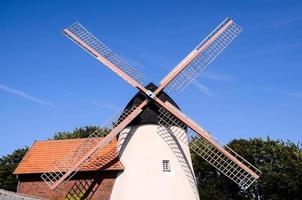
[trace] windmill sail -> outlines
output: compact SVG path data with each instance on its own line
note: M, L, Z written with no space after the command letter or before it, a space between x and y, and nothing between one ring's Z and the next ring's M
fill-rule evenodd
M100 41L92 34L79 23L77 22L62 31L66 36L77 44L89 53L95 57L101 62L123 78L130 83L135 86L137 85L132 81L134 80L138 83L143 84L143 76L138 70L127 63L115 53L106 46Z
M168 103L164 103L158 96L162 90L182 90L192 82L231 42L241 32L241 28L232 19L227 18L179 64L161 81L161 85L153 92L142 86L143 76L138 70L128 64L101 42L80 24L76 23L63 30L64 34L106 66L124 79L131 85L149 97L138 106L122 113L118 118L117 122L112 124L110 120L110 127L94 133L86 140L78 146L73 149L62 161L55 163L47 173L42 174L42 179L53 189L63 185L68 180L77 173L81 166L93 156L96 152L107 144L137 116L140 114L149 101L154 101L161 107L159 111L159 131L168 130L181 140L186 141L182 134L178 134L176 127L180 127L188 131L192 138L190 148L217 169L243 188L246 189L259 178L260 171L229 148L223 145L209 134L196 123L185 115L174 106ZM97 139L101 133L107 135L101 140Z
M161 85L158 92L163 89L167 91L176 90L182 91L196 78L197 78L202 71L207 68L210 63L214 61L217 56L230 44L232 40L238 36L242 29L231 19L227 18L211 33L186 57L161 81Z
M129 110L125 110L122 112L115 115L102 126L102 128L98 129L94 132L85 140L77 146L68 154L60 161L55 163L49 168L48 172L42 174L41 177L50 187L52 189L58 189L74 176L79 170L82 164L88 161L100 149L106 146L109 142L113 140L118 133L122 130L141 112L143 107L147 104L147 101L143 101L138 107L134 106ZM101 136L106 136L101 140L99 140L99 137L103 137Z
M181 133L181 129L183 130L187 130L187 135L191 136L192 140L191 141L190 149L200 156L209 163L233 181L238 184L241 188L246 189L254 182L259 178L261 172L255 167L243 158L230 148L223 145L200 127L199 125L179 111L177 108L170 104L166 104L170 110L171 110L179 116L181 116L186 120L182 121L163 107L160 108L159 123L158 131L169 131L177 137L178 137L180 141L186 142L187 138Z

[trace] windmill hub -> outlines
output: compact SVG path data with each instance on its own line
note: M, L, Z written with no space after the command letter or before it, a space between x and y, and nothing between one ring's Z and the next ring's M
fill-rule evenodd
M146 95L152 99L154 99L156 95L151 91L149 89L146 93Z
M128 124L131 125L152 124L158 124L159 120L159 112L160 106L153 101L155 100L150 100L152 101L149 101L145 108L133 121ZM125 108L126 109L130 110L132 107L140 105L140 104L148 98L143 92L139 91L132 98L128 103ZM157 99L158 98L164 102L168 102L179 109L181 109L179 107L170 96L166 93L162 91L162 92L157 95ZM145 88L148 90L153 92L157 90L158 88L154 83L150 82Z

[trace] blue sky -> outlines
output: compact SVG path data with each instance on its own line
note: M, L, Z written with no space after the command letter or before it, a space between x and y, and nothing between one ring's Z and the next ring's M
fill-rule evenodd
M1 136L0 155L4 155L20 147L29 146L36 140L44 140L51 137L58 131L71 130L77 127L88 125L100 125L109 117L122 108L136 91L120 78L107 69L61 34L61 30L75 21L80 22L106 44L128 62L140 70L145 76L145 83L152 81L156 84L213 29L228 16L234 19L244 30L240 35L211 65L197 80L183 92L171 94L184 112L225 143L233 138L266 137L289 139L295 142L302 141L301 117L302 113L302 63L301 59L302 37L302 1L259 0L257 1L43 1L10 1L0 0L0 36L1 40L0 57L0 132Z

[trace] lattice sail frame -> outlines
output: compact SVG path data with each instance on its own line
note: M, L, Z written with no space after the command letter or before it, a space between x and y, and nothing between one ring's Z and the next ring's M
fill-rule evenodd
M188 138L190 138L190 149L209 163L223 174L239 185L242 189L246 189L258 179L245 170L232 160L225 155L221 151L208 141L195 132L174 116L165 109L161 107L159 111L159 123L158 131L161 132L166 130L175 135L178 139L186 144L188 142ZM226 150L242 163L248 167L253 171L260 177L261 172L249 162L239 155L228 146L224 145L215 138L209 134L208 134L220 147ZM188 116L187 119L194 123L197 127L198 125L194 122ZM186 136L183 134L183 130L186 130L187 134Z
M242 30L243 29L239 26L229 18L227 18L196 47L174 70L175 70L179 67L189 58L208 42L209 42L214 35L220 31L225 28L220 35L205 49L198 54L188 65L175 79L171 81L165 89L167 92L172 91L182 91L195 79L199 76L201 72L207 68L209 64L213 62L218 55L237 37ZM232 22L226 29L225 26L232 21ZM165 78L160 82L164 82Z
M83 166L97 153L99 149L97 149L83 162L79 165L58 185L56 185L57 181L58 181L74 166L90 152L90 151L98 146L100 141L100 137L105 137L112 129L116 127L128 116L138 107L134 106L128 110L126 109L115 114L106 122L96 130L89 135L89 137L84 140L66 155L63 159L59 161L54 163L49 169L49 171L42 174L41 177L49 186L50 188L54 188L54 185L57 190L61 187L77 173L81 168Z
M94 50L102 56L129 76L131 77L138 82L142 84L143 84L143 76L141 72L127 63L115 53L100 41L91 33L78 22L76 22L70 26L65 29L69 31L88 46ZM93 56L97 57L97 55L96 55L84 46L79 43L73 38L64 32L62 33L67 36L67 37Z

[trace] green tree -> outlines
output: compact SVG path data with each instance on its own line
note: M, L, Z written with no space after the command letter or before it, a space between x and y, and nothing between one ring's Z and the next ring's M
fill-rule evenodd
M16 191L18 181L17 178L13 173L16 168L18 164L22 159L28 149L27 147L19 149L15 150L12 154L9 154L0 158L0 188L7 190L14 191Z
M261 178L246 191L240 189L236 184L229 180L195 154L192 152L192 157L194 165L201 199L227 199L231 200L244 199L248 200L252 199L267 200L298 200L302 199L301 189L302 187L302 150L301 145L290 142L286 142L279 140L272 140L268 138L265 140L257 138L247 140L241 139L231 141L228 146L230 147L262 171Z
M84 126L86 127L77 128L70 132L68 131L59 132L55 133L52 139L57 140L68 139L83 138L87 138L88 136L96 131L98 131L98 133L103 130L99 130L99 127L95 126Z

